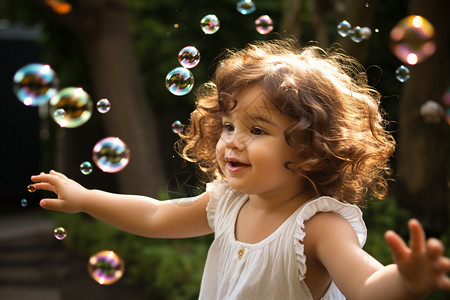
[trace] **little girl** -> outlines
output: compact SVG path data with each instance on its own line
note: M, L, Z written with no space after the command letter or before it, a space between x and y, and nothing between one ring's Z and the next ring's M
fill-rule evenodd
M443 256L444 247L438 239L426 239L421 225L414 219L409 222L410 240L409 247L392 230L386 233L385 238L393 253L394 265L383 266L362 249L366 238L366 229L360 209L368 192L381 199L387 195L388 160L394 150L394 140L384 127L384 122L378 106L380 95L368 86L360 65L337 50L330 54L312 45L299 50L292 41L256 42L239 51L229 51L218 65L212 82L203 85L199 90L196 110L191 115L191 123L182 133L177 148L184 158L197 164L209 180L205 193L196 197L169 201L159 201L145 196L123 195L87 189L56 171L31 177L36 189L54 191L59 199L43 199L40 204L43 208L68 212L83 212L129 232L149 237L166 238L180 238L216 233L209 251L201 285L199 299L396 299L422 299L435 289L450 290L450 280L446 274L450 269L450 260Z

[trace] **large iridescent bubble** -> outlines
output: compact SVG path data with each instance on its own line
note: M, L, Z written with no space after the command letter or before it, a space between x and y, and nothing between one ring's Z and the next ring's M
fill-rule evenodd
M200 53L196 47L192 46L187 46L183 48L182 48L178 54L178 60L181 65L186 68L192 68L196 66L197 66L200 61Z
M125 266L123 259L113 251L109 250L103 250L91 256L88 262L88 272L93 279L97 282L102 285L108 285L112 284L116 282L122 277L124 272Z
M181 96L185 95L191 91L194 85L194 77L191 71L183 67L178 67L171 70L167 75L165 79L165 84L168 90L173 94L177 96Z
M213 34L217 32L219 30L220 26L220 22L216 15L210 14L202 18L201 22L200 23L201 28L205 34Z
M86 123L92 115L93 109L93 103L90 96L81 88L70 87L60 90L50 101L50 114L56 123L57 123L62 127L73 128L78 127Z
M117 137L107 137L97 142L93 149L93 160L98 167L104 172L109 173L115 173L120 171L126 167L129 161L130 157L130 152L128 147L122 140Z
M36 63L30 64L23 67L16 72L13 79L13 89L19 100L28 106L38 106L47 103L57 92L59 85L59 80L56 74L49 65L47 65Z
M426 19L421 16L415 15L411 15L399 21L397 25L390 31L391 46L393 53L402 61L407 64L414 65L421 62L426 59L434 53L436 49L436 45L434 39L434 35L435 31L433 25Z

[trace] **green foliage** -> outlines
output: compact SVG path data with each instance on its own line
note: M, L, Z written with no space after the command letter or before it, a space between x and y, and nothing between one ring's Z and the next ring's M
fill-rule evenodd
M407 236L407 229L408 211L398 206L395 198L391 197L384 200L372 200L372 203L369 203L369 207L364 211L364 218L368 231L368 237L364 249L370 254L385 265L392 263L392 259L390 250L384 239L384 233L388 230L394 230L401 236L404 238Z

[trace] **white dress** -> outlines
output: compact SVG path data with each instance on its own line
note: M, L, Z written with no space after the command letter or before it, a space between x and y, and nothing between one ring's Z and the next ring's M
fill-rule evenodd
M206 300L232 300L299 299L313 299L304 279L306 274L306 258L302 242L305 236L304 223L318 212L335 212L344 217L354 228L362 248L365 242L367 231L359 208L353 205L343 203L331 197L321 197L308 202L296 210L281 226L265 239L255 244L244 243L235 239L235 223L239 210L248 199L248 195L232 190L225 182L215 181L206 185L210 196L207 212L208 221L210 226L215 232L215 238L209 250L203 275L199 299ZM329 300L335 300L346 299L333 282L322 299Z

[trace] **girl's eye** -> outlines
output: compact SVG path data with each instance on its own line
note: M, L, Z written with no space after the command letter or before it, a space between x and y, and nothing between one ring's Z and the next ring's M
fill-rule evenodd
M252 129L251 132L254 135L258 136L267 134L267 132L260 128L256 127Z
M225 123L224 125L223 123L223 131L226 132L230 132L234 130L234 126L233 125L229 123Z

